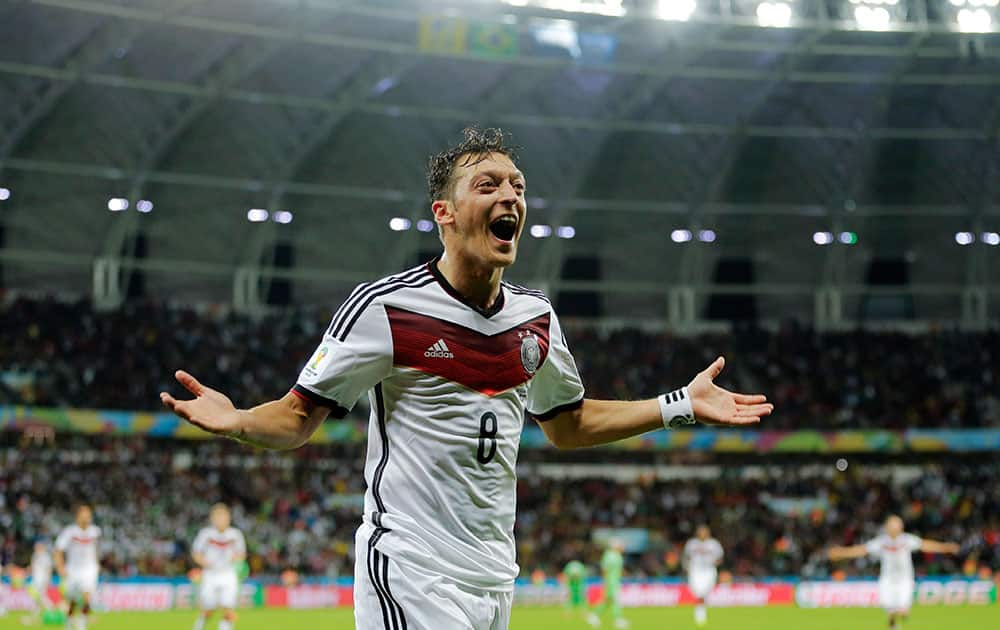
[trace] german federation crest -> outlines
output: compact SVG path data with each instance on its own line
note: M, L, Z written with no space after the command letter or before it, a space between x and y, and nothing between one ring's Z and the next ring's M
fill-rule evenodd
M530 332L519 333L521 341L520 355L523 367L528 374L534 374L538 368L541 360L541 349L537 337Z

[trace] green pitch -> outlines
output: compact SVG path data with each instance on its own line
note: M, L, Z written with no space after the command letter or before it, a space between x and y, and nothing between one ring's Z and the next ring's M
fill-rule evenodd
M709 630L883 630L886 626L885 615L878 609L802 609L790 608L734 608L709 610ZM317 611L262 610L242 610L236 630L349 630L354 627L352 613L349 609ZM917 607L903 630L982 630L996 626L1000 613L996 606L980 607ZM108 613L97 615L96 622L90 625L89 630L189 630L195 613L173 611L162 613ZM670 609L626 609L626 617L631 623L632 630L675 630L694 629L691 607ZM514 610L511 630L590 629L582 619L568 617L560 608L523 608ZM10 613L5 617L0 617L0 630L24 629L18 613ZM216 624L214 620L205 630L215 630ZM609 620L603 627L613 628ZM35 626L43 630L50 627Z

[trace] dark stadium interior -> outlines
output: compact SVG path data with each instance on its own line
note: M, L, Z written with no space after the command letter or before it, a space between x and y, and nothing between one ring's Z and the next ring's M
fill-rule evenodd
M460 139L466 126L501 127L519 147L516 164L526 175L527 222L507 279L550 297L590 398L644 400L683 386L721 354L727 359L719 386L766 394L775 412L746 431L706 427L650 434L605 447L559 451L527 417L517 467L517 608L548 587L548 605L565 596L558 578L568 560L582 560L596 585L606 541L597 532L641 533L641 550L626 553L625 576L644 588L683 583L681 549L700 523L708 524L724 548L724 583L863 586L880 573L877 557L831 562L830 546L861 544L878 535L888 515L900 514L909 533L960 545L958 554L914 554L917 578L986 585L995 610L1000 572L1000 0L0 0L0 568L0 610L36 540L52 542L81 500L91 502L103 533L102 568L111 585L169 578L188 589L192 541L215 501L227 502L247 541L251 579L262 589L287 585L290 571L312 585L351 584L366 484L367 395L344 420L328 420L304 448L279 453L206 436L165 411L158 393L182 394L173 371L185 369L245 408L286 395L321 340L333 314L356 286L431 260L443 249L427 197L427 157ZM779 5L789 12L780 24L763 13Z

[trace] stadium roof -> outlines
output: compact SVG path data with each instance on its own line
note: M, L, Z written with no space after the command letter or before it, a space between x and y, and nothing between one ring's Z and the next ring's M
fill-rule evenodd
M503 126L523 148L520 164L529 179L530 223L552 227L548 238L526 237L512 278L527 284L599 291L606 315L660 317L667 313L670 289L689 286L705 300L719 259L749 259L763 316L812 315L817 285L842 286L854 310L874 257L905 260L918 316L957 317L964 288L993 292L991 316L1000 317L991 270L1000 267L1000 163L1000 60L998 35L951 33L941 6L912 5L887 32L864 31L838 17L846 9L835 3L798 2L790 29L754 25L749 4L738 2L733 16L702 5L688 23L655 19L653 2L623 2L624 16L554 11L541 1L359 2L268 0L40 0L0 5L0 187L11 192L0 204L2 286L89 292L97 276L112 277L118 268L144 270L146 294L184 299L228 301L262 277L293 279L295 300L335 303L354 282L395 271L438 247L436 233L417 231L417 220L428 217L423 168L428 155L454 140L468 123ZM598 280L565 281L560 273L567 257L598 258ZM127 210L109 212L111 198L126 199ZM247 221L251 209L267 210L265 221Z

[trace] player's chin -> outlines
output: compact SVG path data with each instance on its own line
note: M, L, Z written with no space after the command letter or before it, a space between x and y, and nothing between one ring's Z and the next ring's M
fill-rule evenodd
M489 248L488 255L491 264L496 267L508 267L516 261L517 247L515 242L501 242L494 239Z

